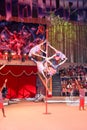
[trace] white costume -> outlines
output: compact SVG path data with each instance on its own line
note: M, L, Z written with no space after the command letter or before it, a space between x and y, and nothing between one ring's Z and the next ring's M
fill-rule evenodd
M41 47L43 44L43 47L46 42L46 40L40 44L33 47L32 48L29 53L29 58L30 56L32 61L33 60L37 65L38 70L44 77L45 79L47 74L48 75L50 75L51 76L56 73L58 67L64 63L66 62L67 58L62 52L57 50L48 43L47 42L49 48L50 47L54 52L54 54L52 56L48 57L42 55L36 52L40 51L45 53L45 55L47 51L42 50ZM56 65L54 65L51 60L54 59L56 58L54 57L59 57L57 58L61 61ZM41 61L37 61L32 57L33 55L36 56L42 57L43 60ZM45 74L46 72L46 75Z
M41 46L45 43L47 42L45 41L41 43L31 48L31 49L29 53L29 57L32 57L32 55L41 56L35 53L39 52L37 51L41 51L45 53L41 48Z

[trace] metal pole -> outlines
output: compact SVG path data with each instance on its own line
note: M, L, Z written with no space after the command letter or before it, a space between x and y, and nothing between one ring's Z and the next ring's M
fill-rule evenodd
M46 97L45 97L45 106L46 106L46 110L44 114L50 114L48 113L48 103L47 103L47 100L48 100L48 90L47 89L48 88L48 79L47 79L47 73L46 73L46 79L45 80L46 80ZM46 43L46 59L47 59L48 56L48 42ZM46 29L46 39L47 39L47 41L48 41L48 29ZM46 62L46 68L47 68L47 62ZM46 60L47 61L47 60Z

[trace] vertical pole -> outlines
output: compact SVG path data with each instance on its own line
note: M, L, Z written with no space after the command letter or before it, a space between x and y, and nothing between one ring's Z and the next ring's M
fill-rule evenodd
M48 104L47 103L48 95L47 92L48 94L47 89L48 85L47 76L47 72L46 74L46 115L48 112ZM46 44L46 60L48 56L48 42ZM46 36L47 42L48 40L48 29L46 29ZM47 61L46 63L46 69L47 67Z
M46 104L46 110L45 114L48 114L48 102L47 104L48 94L47 89L48 85L47 87L48 83L47 78L46 79L46 96L45 100Z
M48 111L48 105L47 101L48 97L48 88L47 90L48 86L48 79L47 78L45 79L46 81L46 95L45 100L46 104L45 102L46 110L45 114L49 114ZM47 41L46 46L46 60L48 56L48 29L46 29L46 37ZM46 69L47 67L47 61L46 63ZM47 72L46 74L46 78L47 76Z

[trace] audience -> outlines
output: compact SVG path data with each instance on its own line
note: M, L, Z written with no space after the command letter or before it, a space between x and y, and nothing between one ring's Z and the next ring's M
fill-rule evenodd
M75 82L75 78L76 79L83 85L87 92L87 67L86 67L82 65L75 65L77 66L73 65L73 66L70 65L69 67L60 69L59 72L61 79L62 90L61 95L64 96L70 96L71 95L75 96L79 96L79 91L77 86ZM87 93L86 94L87 96Z
M2 31L0 28L0 59L4 59L10 61L13 59L14 60L22 59L22 57L25 58L26 61L29 52L32 47L38 44L38 42L43 41L41 40L45 40L45 27L43 25L39 25L37 28L37 26L32 28L33 27L22 26L19 31L14 30L13 32L10 28L9 30L8 27L4 27Z

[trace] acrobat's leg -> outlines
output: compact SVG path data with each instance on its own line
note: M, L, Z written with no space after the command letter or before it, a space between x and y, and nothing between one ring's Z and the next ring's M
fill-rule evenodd
M6 117L4 108L2 108L3 117Z
M43 70L42 73L42 74L45 79L46 79L46 76Z
M32 54L35 56L40 57L44 59L45 58L47 57L34 53Z

